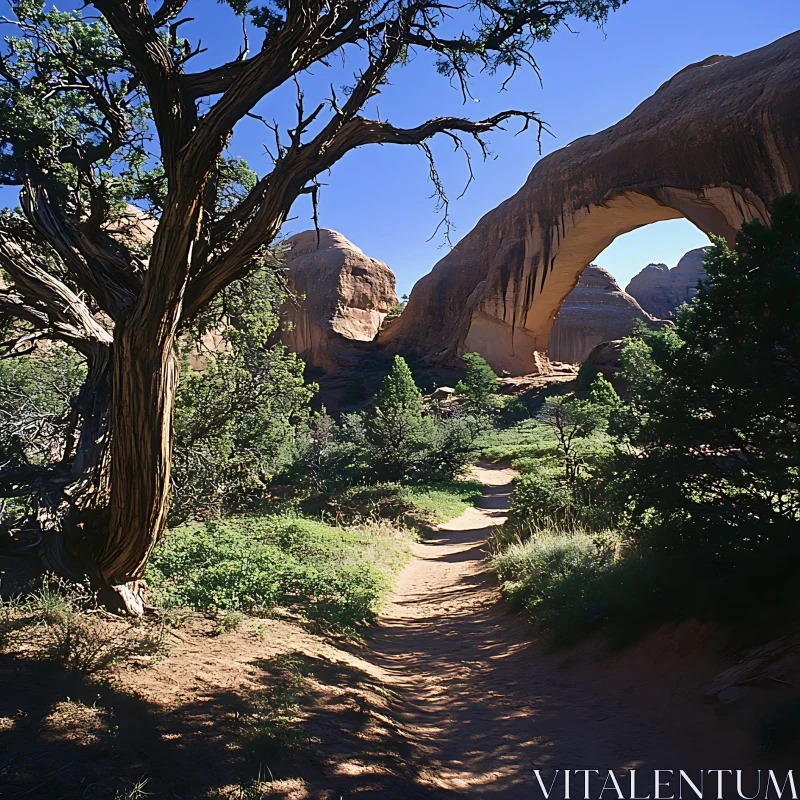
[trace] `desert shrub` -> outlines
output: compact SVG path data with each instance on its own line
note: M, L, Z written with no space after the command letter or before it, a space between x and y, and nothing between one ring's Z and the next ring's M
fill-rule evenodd
M304 487L316 494L329 497L341 494L350 487L390 483L424 484L451 480L462 473L477 455L476 439L486 425L485 417L475 414L458 414L440 418L425 412L421 391L415 383L407 363L398 355L370 409L356 413L344 414L337 422L323 412L301 428L296 436L290 464L280 478L288 483Z
M615 524L618 509L611 508L603 479L608 455L613 452L613 442L606 433L610 419L620 406L620 400L610 383L599 375L594 378L587 399L579 399L570 394L547 398L535 421L519 428L525 434L525 445L517 445L516 453L525 454L514 460L514 465L522 474L515 482L510 511L512 523L522 523L541 518L558 525L579 523L585 528L597 531Z
M216 622L213 629L212 634L217 636L238 630L241 626L244 620L244 616L241 612L234 610L226 610L219 618Z
M416 476L412 476L425 483L451 479L464 473L468 465L474 461L477 456L476 439L486 423L483 419L470 415L456 415L434 420L430 430L430 437L426 443Z
M294 752L307 744L308 734L302 723L300 699L307 679L312 671L311 665L303 658L293 655L282 655L270 659L263 665L270 678L267 688L251 692L246 698L238 715L238 721L251 746L261 758L272 758L278 755L286 755L288 751ZM258 788L267 780L261 775L252 785L253 793L244 792L243 797L261 798L265 794Z
M405 546L403 537L390 526L366 525L350 529L337 528L302 518L262 516L225 519L192 524L173 529L154 552L148 575L157 603L207 610L262 611L281 605L296 608L308 617L339 628L351 628L372 619L388 586L388 575L401 561Z
M191 518L216 516L226 510L236 509L249 499L263 494L275 473L284 466L295 427L305 419L314 387L304 384L303 362L281 345L273 345L271 339L279 324L278 306L284 295L272 272L261 270L234 284L205 311L184 343L184 364L176 398L174 455L172 472L171 513L172 524ZM203 345L210 336L214 341L213 348Z
M529 405L523 398L514 396L505 397L501 414L503 420L507 423L512 423L524 420L531 416L531 409Z
M613 550L598 545L597 541L583 531L566 533L547 531L527 540L520 540L507 546L493 558L492 564L500 579L503 594L514 608L527 610L540 627L554 632L559 643L576 637L602 623L605 614L595 591L601 579L614 563Z
M15 598L0 603L0 645L9 650L22 649L26 654L52 662L70 672L89 674L135 658L140 665L154 662L169 653L165 625L139 621L129 624L105 614L98 606L96 595L84 585L46 576L41 587L25 599Z
M540 471L524 474L515 480L510 507L510 516L518 522L536 516L565 521L574 514L574 500L573 493L563 480L545 472Z
M292 485L305 488L314 493L327 496L340 492L361 481L365 471L362 462L359 444L364 438L360 417L351 417L344 425L337 425L331 416L323 411L298 430L295 438L288 468L283 473L282 478ZM359 428L355 436L352 429L354 424Z

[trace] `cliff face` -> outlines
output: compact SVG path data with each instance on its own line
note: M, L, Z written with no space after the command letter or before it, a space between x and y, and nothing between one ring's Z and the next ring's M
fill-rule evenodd
M548 352L551 360L576 363L582 361L598 343L624 338L630 333L635 320L639 319L652 324L656 322L639 304L635 299L621 289L611 274L598 265L589 265L581 275L576 286L563 302L550 335Z
M682 257L676 267L670 269L664 264L650 264L631 279L625 291L636 299L641 307L653 316L664 319L673 318L678 307L692 299L696 293L698 283L704 281L706 274L702 264L706 248L699 248L688 252Z
M544 362L535 352L546 350L557 311L587 265L620 234L659 220L686 217L702 230L724 236L732 242L742 221L754 218L769 219L768 207L775 197L800 188L800 33L794 33L758 50L735 57L712 56L679 72L619 123L599 133L578 140L539 161L518 193L484 216L474 229L413 288L406 311L377 338L391 352L415 352L430 363L451 364L465 351L480 351L495 368L519 375L533 372Z
M289 325L281 332L281 341L310 364L328 371L337 371L354 343L373 341L387 313L397 301L394 275L387 265L369 257L341 234L331 230L321 229L318 236L316 231L305 231L287 239L286 262L290 287L301 296L298 302L287 302L282 310Z

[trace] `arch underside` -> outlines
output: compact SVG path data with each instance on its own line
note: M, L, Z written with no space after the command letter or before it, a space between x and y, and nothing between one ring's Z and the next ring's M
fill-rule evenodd
M546 228L534 227L526 235L523 267L519 278L508 282L501 290L486 297L473 309L469 329L463 343L462 352L479 351L496 369L518 375L542 371L542 355L547 351L549 335L563 301L576 285L583 270L619 236L641 227L664 220L686 218L707 234L725 237L731 245L742 222L756 218L767 219L765 204L750 192L731 186L705 187L695 192L671 187L660 187L644 191L624 191L615 193L602 203L584 206L561 216L556 222Z

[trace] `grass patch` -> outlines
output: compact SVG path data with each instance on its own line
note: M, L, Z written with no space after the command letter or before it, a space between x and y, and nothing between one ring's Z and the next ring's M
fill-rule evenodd
M604 622L604 608L597 601L599 584L614 564L613 551L599 544L593 537L582 532L560 532L546 531L526 540L510 541L492 558L492 565L501 580L501 591L512 608L528 610L538 627L554 634L555 644L563 644L578 638Z
M369 520L384 519L407 526L416 527L441 524L459 515L479 499L484 487L480 482L472 480L455 480L422 485L411 485L399 483L384 483L371 486L352 487L326 502L322 509L310 505L319 513L327 514L339 524L355 524Z
M311 667L303 658L292 655L282 655L269 660L262 665L271 677L270 685L264 689L251 692L236 715L251 748L260 759L269 759L285 755L302 747L307 743L308 735L302 724L301 700L305 682L311 673Z
M538 424L535 419L528 419L505 428L495 428L488 431L479 438L477 445L481 453L482 457L495 462L509 460L513 461L523 458L533 458L544 455L549 454L555 444L555 439L551 431Z
M135 660L140 665L151 664L168 654L169 648L166 638L166 625L162 622L155 624L140 620L131 623L112 617L98 607L95 595L82 585L46 577L41 588L24 600L19 598L0 602L0 650L26 653L36 658L55 663L67 671L82 674L90 674L104 670L113 665Z
M491 564L500 578L502 595L513 608L527 611L536 627L550 634L555 647L567 645L602 627L612 647L621 647L634 641L655 625L668 620L705 615L697 613L704 591L688 569L665 569L664 565L643 557L630 548L618 533L611 531L596 533L577 528L568 531L554 524L545 524L539 529L530 526L526 534L521 536L519 526L502 529L493 537Z
M187 525L171 530L156 550L148 568L148 579L157 603L168 606L186 606L199 610L254 612L270 610L278 606L290 608L333 629L348 631L373 620L390 585L390 576L404 563L408 550L409 535L386 522L372 522L349 528L338 527L301 517L261 516L234 518Z
M463 480L434 484L426 486L404 486L398 487L398 497L414 508L427 513L435 523L443 523L458 516L468 508L474 505L481 497L484 487L479 481L471 480Z

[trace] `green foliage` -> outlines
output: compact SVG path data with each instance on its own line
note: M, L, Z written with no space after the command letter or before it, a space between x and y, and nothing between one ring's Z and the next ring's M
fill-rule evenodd
M396 482L414 484L450 481L461 474L476 455L475 441L485 426L484 420L473 415L459 415L437 418L424 411L422 393L415 383L406 361L398 356L371 408L362 412L343 415L338 423L324 412L314 418L298 432L289 465L283 475L283 480L327 497L342 493L349 487L383 484Z
M583 456L581 444L597 433L602 432L606 427L611 416L620 404L619 398L610 383L598 374L593 382L587 399L581 400L569 395L547 398L544 405L537 418L539 423L551 429L555 436L558 454L566 483L573 492L578 490L580 481L585 476L586 462Z
M639 325L621 355L630 398L623 403L605 380L596 377L585 402L569 397L548 402L537 423L518 426L527 438L517 463L524 470L512 499L512 518L505 531L496 565L508 585L506 591L562 640L602 623L618 643L665 619L692 616L741 621L755 612L781 614L800 571L800 474L800 446L797 398L800 394L800 197L793 194L774 203L771 228L756 222L743 225L734 252L718 239L704 261L708 277L691 303L680 311L675 329L648 330ZM578 523L588 532L622 524L626 545L613 560L592 549L598 536L564 542L561 531ZM542 456L541 423L551 430L558 458ZM583 449L594 440L594 451Z
M273 274L265 269L230 287L204 314L186 347L184 368L176 399L172 503L172 520L213 515L241 504L246 498L263 494L275 472L284 465L295 427L304 419L314 387L303 384L303 363L283 346L270 344L279 322L277 307L282 297ZM200 368L194 370L188 362L191 355ZM202 343L211 336L214 347L205 347Z
M212 633L213 635L217 636L238 630L241 626L245 618L241 611L234 610L226 610L219 618L215 624Z
M401 357L396 355L391 371L385 378L372 410L359 419L353 416L349 421L353 441L359 442L363 448L365 467L374 471L375 480L384 481L413 480L425 476L451 477L464 467L463 452L469 441L467 426L458 422L437 424L432 417L423 415L422 391L417 387L406 361Z
M497 376L484 358L477 353L468 353L463 356L465 371L463 379L458 382L455 387L457 394L465 397L470 405L479 409L485 409L493 406L498 392Z
M349 630L373 619L388 586L388 574L402 563L407 541L395 528L375 524L349 529L336 528L309 519L264 516L225 519L202 524L196 523L171 530L154 552L148 571L148 579L159 603L205 610L264 611L279 605L296 608L307 616L333 628Z
M575 502L574 494L564 480L543 471L525 473L515 481L510 508L510 515L514 520L522 521L535 517L542 517L563 522L573 517L575 512L574 506Z
M358 482L363 471L358 447L349 434L348 425L337 425L331 416L324 412L315 416L297 432L290 464L283 476L290 484L308 489L316 494L328 496Z
M130 173L144 164L148 108L143 92L134 86L132 69L117 38L102 18L86 18L78 11L45 10L45 0L26 0L12 4L19 23L19 35L5 38L10 53L4 58L4 81L0 82L0 174L17 183L17 158L31 153L63 190L77 189L78 167L86 162L99 161L98 176L108 199L120 204ZM103 109L110 107L117 116L119 148L109 147L107 121ZM90 90L97 84L105 87L105 97L99 105L95 100L100 93Z
M598 626L604 620L604 610L597 600L597 587L614 566L613 552L585 533L568 533L548 532L531 539L510 544L491 561L500 578L502 593L514 608L527 610L542 629L554 632L555 644L564 644Z
M69 410L72 399L76 396L85 377L86 371L84 359L67 346L56 345L49 353L40 352L7 360L0 360L0 467L20 467L27 463L44 464L61 458L66 434L70 426Z
M422 393L415 383L410 369L405 359L400 356L395 356L392 368L383 381L381 389L375 399L375 411L380 417L390 418L396 415L402 416L407 415L421 417L422 411Z
M338 493L327 506L340 522L349 523L372 519L386 519L408 526L441 524L459 515L481 497L484 488L481 483L471 480L451 480L417 485L394 483L383 483L367 486L355 486Z
M404 295L402 299L394 304L384 318L383 324L385 325L397 318L402 314L406 307L408 299L408 295Z
M800 405L800 196L791 195L774 202L772 227L756 222L744 224L733 252L718 238L704 261L708 276L691 305L680 311L674 331L640 332L624 349L625 372L631 388L631 401L617 425L635 453L622 459L623 484L633 505L633 523L647 545L659 551L679 552L703 565L708 574L731 583L731 575L744 571L753 578L771 582L778 578L774 570L791 573L800 563L800 541L797 534L800 517Z
M271 759L278 755L286 756L289 751L295 753L307 743L308 734L302 724L300 698L306 681L312 670L312 666L300 657L283 655L269 659L263 666L271 678L266 688L250 693L239 716L239 721L259 758ZM249 798L256 800L265 796L261 786L267 783L266 777L260 773L258 777L241 795L242 799Z
M576 381L576 384L579 391L588 391L597 375L600 374L600 368L585 362L580 365Z

